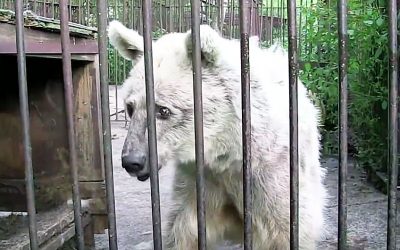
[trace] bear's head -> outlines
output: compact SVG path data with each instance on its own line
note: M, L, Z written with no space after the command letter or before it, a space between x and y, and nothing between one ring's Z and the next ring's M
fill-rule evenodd
M195 160L194 100L193 91L192 48L191 30L185 33L169 33L152 42L153 54L154 89L158 159L160 168L173 160L179 163L189 163ZM200 32L202 76L204 140L205 163L208 163L221 158L226 159L228 154L237 154L241 152L238 146L241 141L240 135L241 125L239 121L241 113L240 104L240 48L229 49L230 46L236 46L232 42L221 37L217 32L207 25L201 25ZM129 128L122 153L122 165L130 174L143 181L149 177L149 158L146 101L146 92L143 37L137 32L126 27L117 21L113 21L109 23L108 35L111 43L124 58L132 61L133 67L129 75L123 84L123 97L130 120Z

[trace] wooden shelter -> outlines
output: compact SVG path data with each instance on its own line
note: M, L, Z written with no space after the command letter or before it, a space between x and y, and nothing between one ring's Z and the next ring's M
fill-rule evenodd
M25 15L25 40L27 79L29 102L31 136L36 208L38 212L38 235L41 249L55 249L74 235L73 216L72 207L66 203L72 198L72 192L70 171L66 111L65 107L60 30L60 22L52 19L31 15ZM98 55L96 29L70 23L70 44L72 60L72 72L74 92L74 120L81 198L87 200L83 209L83 222L85 226L85 238L88 245L92 245L94 233L102 233L107 226L107 220L104 176L103 143L101 117L101 108ZM22 125L19 107L18 80L15 19L14 13L8 10L0 10L0 66L2 89L0 96L0 211L22 212L26 211L26 201ZM3 230L0 225L0 248L13 249L25 249L29 244L28 232L25 219L0 218L7 221L0 224L8 226Z

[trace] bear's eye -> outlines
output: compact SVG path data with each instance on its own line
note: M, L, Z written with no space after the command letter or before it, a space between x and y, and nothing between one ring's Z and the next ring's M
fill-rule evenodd
M170 109L169 109L165 107L160 107L162 106L158 107L158 115L160 119L168 119L170 117L171 113Z
M131 117L132 117L134 109L132 104L130 103L129 102L126 106L127 108L127 112L130 118Z

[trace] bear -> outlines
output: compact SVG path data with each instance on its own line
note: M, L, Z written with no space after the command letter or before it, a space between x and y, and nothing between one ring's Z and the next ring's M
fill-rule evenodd
M243 180L240 41L233 39L226 39L208 25L200 25L200 38L203 103L204 163L207 250L213 249L222 241L243 243ZM252 237L253 249L290 249L290 191L289 92L288 53L281 45L262 48L257 37L250 37L249 55L251 115ZM170 212L167 229L163 239L164 249L188 250L197 249L197 212L193 83L191 30L181 33L169 33L152 42L156 132L159 170L167 164L173 164L175 169L173 199L177 207ZM320 165L320 111L311 99L305 85L298 78L298 134L299 190L299 249L316 249L318 240L323 236L327 195L324 181L326 170ZM121 156L123 169L140 181L145 181L150 177L149 161L143 36L115 20L109 23L108 34L110 43L125 58L132 61L132 68L123 84L123 98L127 112L130 118L128 130Z

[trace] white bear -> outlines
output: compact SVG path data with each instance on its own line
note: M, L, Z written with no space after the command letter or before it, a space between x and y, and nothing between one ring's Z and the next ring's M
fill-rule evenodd
M200 25L202 63L205 178L207 245L210 250L223 239L241 243L243 239L243 194L240 53L239 41L225 39L209 26ZM258 39L250 38L251 119L252 181L253 202L252 215L253 249L289 249L290 179L289 152L289 110L288 55L280 46L262 50L258 45ZM190 250L197 249L197 231L194 118L191 32L166 34L153 43L153 58L159 169L173 161L176 167L174 197L178 208L171 213L168 229L163 239L166 249ZM300 249L314 249L324 230L324 211L326 204L326 190L323 184L325 171L320 164L319 110L311 101L303 84L299 79L298 86L299 164L299 237ZM136 32L127 28L117 21L111 21L108 32L111 44L126 58L133 61L133 68L124 83L124 101L131 120L122 155L122 164L128 173L144 182L149 176L144 58L143 60L143 37Z

